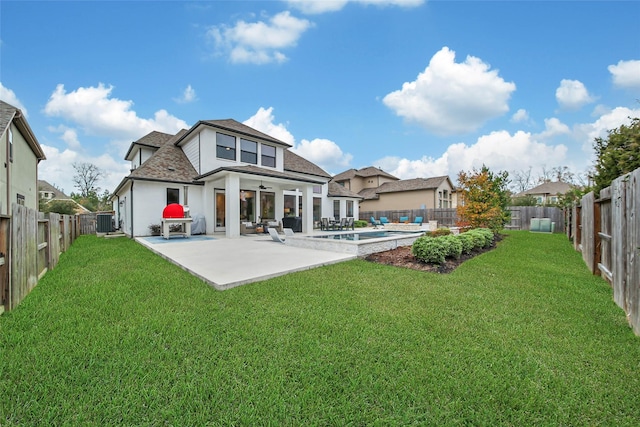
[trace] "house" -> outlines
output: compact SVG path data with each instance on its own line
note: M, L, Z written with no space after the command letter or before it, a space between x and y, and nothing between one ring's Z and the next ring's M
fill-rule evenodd
M207 234L224 232L227 237L240 236L240 224L245 222L260 223L271 221L281 221L290 216L299 218L304 232L310 232L321 217L336 215L357 217L359 196L353 193L331 192L329 183L331 176L320 167L290 151L290 145L232 119L199 121L188 130L182 130L174 135L154 131L132 143L124 158L131 162L131 172L116 188L111 198L116 216L116 224L128 236L144 236L150 234L149 226L160 224L162 211L167 204L178 203L187 206L190 217L203 217Z
M561 181L553 182L549 181L528 190L518 193L514 197L532 196L538 205L542 205L557 204L559 196L565 194L573 188L572 185Z
M78 203L59 189L52 185L48 182L44 180L37 180L38 185L39 199L40 201L48 204L52 201L60 201L72 204L74 207L76 215L77 214L89 213L90 211L83 206Z
M26 206L34 210L38 210L38 163L46 158L43 151L21 110L3 101L0 101L0 165L4 166L0 176L0 214L11 214L11 204L15 203Z
M357 192L362 198L360 205L360 210L369 212L374 211L446 208L456 208L455 188L448 176L444 176L428 178L418 178L402 180L378 168L372 167L367 167L359 170L351 169L334 176L333 181L340 185Z

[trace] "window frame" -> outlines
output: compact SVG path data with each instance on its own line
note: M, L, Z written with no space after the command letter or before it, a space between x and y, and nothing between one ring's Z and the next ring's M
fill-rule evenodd
M240 138L240 161L246 163L253 164L257 165L258 161L258 143L254 141L242 138ZM246 144L252 144L255 151L246 150L245 147ZM246 156L253 156L253 160L247 160Z
M167 187L166 190L166 205L168 205L172 203L175 203L180 204L180 189L178 188L171 188ZM177 192L177 196L176 194L177 200L175 201L170 201L170 199L173 200L173 198L170 194L170 192L173 193L174 191Z
M225 160L236 161L237 145L237 139L235 136L227 134L220 132L216 132L216 158ZM226 145L222 144L226 138L233 139L233 145ZM226 152L230 153L225 155Z
M261 165L263 166L275 168L277 164L277 150L275 146L268 145L262 144L261 151ZM273 156L266 154L265 153L265 149L272 149L273 151ZM273 164L268 164L271 163L271 160Z

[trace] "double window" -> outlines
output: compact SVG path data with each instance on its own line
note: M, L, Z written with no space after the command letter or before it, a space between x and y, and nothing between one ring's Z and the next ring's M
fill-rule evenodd
M236 138L232 136L221 133L216 133L216 154L217 158L232 160L236 160Z
M245 163L257 164L257 142L251 141L245 139L241 139L241 161Z

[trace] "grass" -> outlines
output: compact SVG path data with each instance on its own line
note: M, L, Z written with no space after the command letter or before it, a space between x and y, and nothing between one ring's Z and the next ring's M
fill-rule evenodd
M81 236L17 309L0 316L0 425L537 425L637 425L640 412L640 341L627 325L623 311L613 303L609 285L589 273L564 236L513 232L495 250L468 261L450 275L417 272L355 260L218 292L130 240Z

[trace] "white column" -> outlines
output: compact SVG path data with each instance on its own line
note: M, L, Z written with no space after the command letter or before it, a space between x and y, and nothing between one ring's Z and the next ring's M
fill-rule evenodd
M240 236L240 179L238 175L234 174L228 174L225 178L225 199L226 237L235 238Z
M304 186L303 190L302 199L302 233L313 233L313 185L309 184Z
M203 209L205 217L206 234L214 234L215 218L215 202L214 187L211 182L205 182L203 193Z
M282 221L284 214L284 194L282 189L276 187L275 191L275 202L274 211L275 221Z

